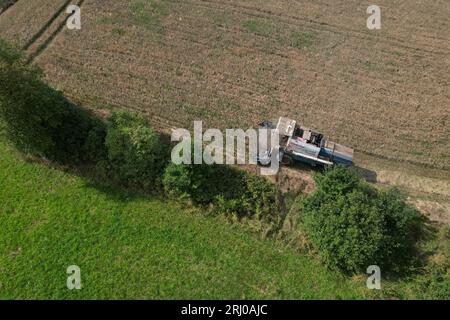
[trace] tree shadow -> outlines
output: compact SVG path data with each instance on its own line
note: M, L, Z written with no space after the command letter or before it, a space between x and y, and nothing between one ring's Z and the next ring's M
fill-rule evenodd
M125 186L110 179L104 177L100 174L98 169L95 164L88 164L76 166L74 165L64 165L45 159L29 155L25 155L17 151L18 155L26 162L41 165L75 176L81 179L85 187L97 190L98 191L109 200L116 202L126 203L137 200L152 199L162 200L165 197L159 192L145 190L141 190Z
M426 272L426 267L429 263L431 257L436 253L436 249L432 246L426 245L438 239L439 237L440 224L422 215L421 215L415 225L410 241L414 242L414 246L412 246L407 256L404 257L403 263L397 264L395 269L388 269L383 276L386 280L393 281L397 281L425 274Z

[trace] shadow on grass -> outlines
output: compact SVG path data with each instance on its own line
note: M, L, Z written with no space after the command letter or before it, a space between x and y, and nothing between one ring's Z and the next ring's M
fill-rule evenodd
M16 150L18 156L28 163L43 165L62 172L79 177L87 188L92 188L102 193L109 200L125 203L137 200L151 199L160 200L164 199L164 195L159 192L150 192L131 188L120 184L110 179L106 179L100 174L98 169L95 164L91 164L79 166L69 165L63 165L41 158L23 154Z
M439 223L431 221L426 216L421 216L416 226L410 241L414 242L415 244L404 258L393 268L387 270L383 275L384 279L395 282L415 277L426 274L426 268L429 263L431 257L436 254L436 248L432 248L426 245L438 240L440 227Z

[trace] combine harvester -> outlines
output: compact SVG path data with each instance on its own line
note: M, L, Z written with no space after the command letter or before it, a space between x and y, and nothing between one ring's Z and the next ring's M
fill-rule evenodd
M279 159L281 163L290 165L296 162L302 162L314 166L327 167L335 165L350 166L353 164L353 157L354 149L334 142L328 141L324 135L308 128L298 125L296 121L285 117L280 117L276 126L271 121L264 121L258 125L262 128L277 129L280 136L280 148ZM263 164L270 163L270 152L266 152L264 156L259 156L258 161Z

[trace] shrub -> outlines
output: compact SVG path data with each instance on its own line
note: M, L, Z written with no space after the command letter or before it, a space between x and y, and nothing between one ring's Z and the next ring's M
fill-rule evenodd
M177 165L171 162L166 168L163 177L163 184L165 192L172 196L178 197L182 199L191 199L191 195L195 192L193 192L194 187L191 185L192 177L192 167L187 165Z
M425 254L421 257L423 261L426 256L428 261L428 263L420 270L422 271L416 282L415 281L414 291L419 293L418 299L450 299L450 226L442 226L437 230L432 227L431 232L432 238L428 241L424 243Z
M155 190L159 188L161 184L161 178L167 162L168 154L168 150L161 140L158 134L148 127L145 119L135 114L123 112L113 113L109 120L105 142L109 169L113 178L120 183L130 187L142 188L150 190Z
M265 219L273 221L277 220L280 216L281 212L281 193L276 186L271 183L264 178L247 173L245 176L245 191L242 200L245 211L247 215L254 216L260 219Z
M441 265L436 263L431 263L427 265L426 270L427 274L419 278L417 291L419 294L420 299L433 299L450 300L450 262L445 265Z
M204 205L216 202L218 196L222 196L225 200L236 198L242 194L243 180L243 173L228 166L222 165L211 165L201 164L197 165L193 164L187 165L182 164L178 165L171 163L166 169L163 180L165 189L169 194L184 198L189 199L195 204Z
M415 232L419 226L419 212L406 203L403 195L396 190L378 191L346 169L338 167L316 176L317 188L312 195L302 200L303 220L304 227L310 240L329 267L336 268L349 273L363 271L370 265L379 265L383 270L390 269L403 264L413 250Z
M208 165L204 164L198 165L180 165L170 164L165 171L163 181L166 192L172 195L182 198L191 200L194 204L203 205L207 205L211 204L215 205L216 212L228 215L232 214L239 217L246 216L251 216L260 219L267 219L272 220L278 218L280 214L280 193L276 187L265 179L234 168L227 165Z
M240 218L243 214L243 208L241 199L226 199L222 196L220 195L216 197L216 212L222 214L226 216L230 216Z
M98 119L92 118L92 126L89 131L84 144L83 149L83 154L88 156L89 160L97 163L106 159L106 149L105 144L106 132L106 128L105 124L102 119Z
M11 46L0 40L0 114L5 124L7 136L20 151L64 163L92 160L89 150L101 150L103 145L101 139L103 128L102 123L83 110L70 103L60 92L52 88L42 80L42 71L34 66L25 64L22 55ZM93 139L94 134L97 138Z

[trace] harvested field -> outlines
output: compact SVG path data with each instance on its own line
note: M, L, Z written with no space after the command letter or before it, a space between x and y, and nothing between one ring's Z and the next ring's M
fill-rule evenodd
M283 114L299 119L305 124L323 131L334 139L374 155L449 168L450 129L448 125L450 98L450 38L447 33L450 8L443 0L431 6L424 1L380 2L383 12L383 29L374 33L365 28L365 6L359 1L338 1L331 5L309 1L264 2L254 1L150 1L136 0L125 3L117 1L105 6L103 1L87 0L83 6L83 29L79 32L66 30L38 60L54 84L82 101L99 107L111 105L142 110L155 119L176 125L188 126L192 120L202 119L210 126L224 127L237 126L247 127L264 118L275 118ZM20 1L0 19L1 33L24 45L65 1Z
M1 37L9 40L13 40L19 46L25 48L29 45L40 32L52 19L60 9L66 6L69 1L65 0L56 0L52 1L42 0L21 0L16 3L8 10L2 14L0 21L0 30Z
M381 0L376 3L382 8L382 30L371 31L366 28L368 2L352 0L321 1L197 0L182 1L144 0L114 1L86 0L82 5L82 31L72 31L65 28L51 41L44 35L30 46L29 54L36 56L34 61L43 67L50 82L82 105L97 109L126 108L144 112L157 128L192 127L192 120L204 120L204 127L251 127L259 120L277 118L282 115L296 118L304 124L322 131L332 139L357 149L356 158L367 168L379 170L379 166L369 159L387 159L415 164L413 174L422 174L424 166L447 170L437 178L444 181L400 179L403 168L380 172L374 182L395 184L427 193L435 186L446 188L450 163L450 20L450 6L447 1L403 0L393 1ZM31 40L55 13L64 1L20 1L0 17L0 33L22 46ZM47 28L54 31L64 18L64 14ZM448 202L448 191L436 190L437 194Z
M142 110L155 120L174 125L189 126L193 120L204 120L208 126L225 127L236 126L247 127L264 118L275 118L281 115L291 116L314 128L321 130L334 139L374 155L449 168L450 128L448 124L450 112L450 38L447 33L450 8L443 0L430 6L427 1L379 1L383 12L383 30L372 32L365 28L366 7L361 1L336 1L329 5L323 2L303 1L268 2L252 1L144 1L114 2L107 6L101 1L87 0L83 5L83 28L79 33L65 29L48 50L38 58L53 83L84 102L100 107L111 105ZM18 32L18 41L23 43L24 34ZM42 12L51 8L40 5ZM22 20L28 20L23 9Z

